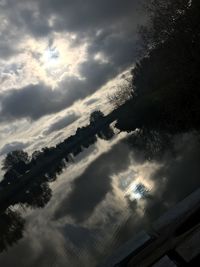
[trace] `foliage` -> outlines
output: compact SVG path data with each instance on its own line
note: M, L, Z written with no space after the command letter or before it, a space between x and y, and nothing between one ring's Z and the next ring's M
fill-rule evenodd
M200 78L199 74L200 64L200 1L190 1L154 0L150 6L151 11L150 16L150 25L145 30L148 35L146 35L147 44L145 56L137 63L133 73L133 85L135 96L132 100L127 102L126 107L123 111L118 121L117 126L120 130L134 130L138 128L153 130L163 130L175 132L199 129L200 125L200 107L199 103L200 95Z
M103 112L99 111L101 110L97 110L93 112L92 112L90 116L90 123L95 123L102 119L104 116Z
M133 94L132 82L130 78L125 78L123 84L118 85L117 88L116 92L108 97L109 99L109 101L114 108L117 108L124 104L127 101L132 98Z
M29 158L28 153L23 151L24 150L16 150L14 151L13 151L7 154L6 158L3 161L3 165L2 169L6 171L11 169L11 168L15 167L15 168L21 163L27 164L29 162Z
M20 239L23 237L23 233L25 221L24 220L20 215L18 212L14 212L10 209L7 209L4 213L0 214L0 252L1 252L5 250L10 246L15 243Z
M186 11L190 6L191 1L187 0L153 0L147 5L147 9L149 16L149 22L147 26L142 26L140 29L140 35L142 39L142 43L147 53L151 49L155 48L170 38L175 33L177 29L178 21L185 15Z

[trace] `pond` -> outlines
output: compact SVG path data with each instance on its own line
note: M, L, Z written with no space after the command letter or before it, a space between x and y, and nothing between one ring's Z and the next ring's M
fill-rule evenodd
M194 191L200 184L198 174L200 170L199 162L200 154L199 136L195 133L188 133L174 136L171 141L171 146L166 146L163 152L149 158L145 151L133 145L130 138L132 134L119 133L110 140L97 139L96 143L85 149L70 161L54 182L48 183L52 192L52 196L48 203L42 208L25 208L19 204L11 208L12 212L19 211L24 223L23 227L17 217L10 217L10 221L14 220L14 224L10 226L9 234L14 226L20 231L15 233L16 242L13 242L1 232L1 239L7 239L7 248L0 253L0 266L7 266L21 266L52 266L95 267L101 263L119 247L141 230L148 230L156 219L176 203Z

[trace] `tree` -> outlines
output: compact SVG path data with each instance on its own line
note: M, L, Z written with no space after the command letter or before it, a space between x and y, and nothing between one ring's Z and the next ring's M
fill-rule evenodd
M1 183L1 186L6 186L17 181L17 178L19 178L19 176L24 174L30 167L29 165L30 161L29 157L27 152L25 152L22 150L16 150L7 154L6 158L3 161L2 168L5 172L3 180Z
M189 1L183 0L179 1L166 0L153 0L151 6L150 21L150 25L145 28L147 34L146 37L147 43L145 56L136 64L133 73L133 85L135 97L127 104L126 112L119 119L117 125L120 130L135 130L136 128L160 131L161 130L168 131L172 133L197 129L200 129L200 107L199 103L200 95L200 78L199 74L200 64L200 50L199 46L200 40L200 1Z
M142 26L140 29L140 34L142 41L143 46L146 51L147 52L163 43L173 35L176 30L177 25L182 16L184 16L186 11L191 5L191 0L153 0L147 5L147 9L149 16L149 21L147 26Z
M23 237L23 233L25 221L24 220L18 212L14 212L10 209L8 208L5 212L0 214L0 252L4 251L5 250L10 246L17 242L17 241Z
M101 120L104 116L103 112L102 112L99 110L92 112L90 116L90 123L95 123Z
M31 158L31 160L35 162L36 161L42 156L42 152L38 150L37 150L33 152Z
M35 183L33 182L30 186L30 187L26 189L26 191L21 193L19 196L18 202L27 206L35 208L41 208L45 206L50 200L52 196L52 191L49 186L48 183L41 183L43 182Z
M25 171L25 167L29 162L29 158L28 153L23 151L24 150L16 150L7 154L6 158L3 161L2 171L3 170L8 171L12 169L13 169L17 172L21 173Z
M118 85L116 92L108 97L109 101L114 107L114 108L118 108L119 107L129 100L133 97L132 77L133 76L126 78L124 78L123 84Z

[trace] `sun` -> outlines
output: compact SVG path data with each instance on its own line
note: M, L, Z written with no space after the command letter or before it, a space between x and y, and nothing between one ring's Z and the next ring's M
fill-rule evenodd
M60 61L60 55L58 50L54 47L55 48L47 48L44 52L43 58L44 62L45 65L49 66L49 67L54 65L58 65Z

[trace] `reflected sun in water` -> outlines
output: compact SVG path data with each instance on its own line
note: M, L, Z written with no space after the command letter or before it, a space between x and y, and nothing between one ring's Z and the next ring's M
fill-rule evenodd
M118 179L118 187L122 193L124 197L126 197L131 201L138 201L147 198L150 194L154 193L152 191L154 187L153 183L149 178L154 168L156 169L156 167L151 165L151 172L150 169L150 165L138 166L133 169L132 167L128 169L128 170L124 172L119 174Z
M132 202L134 200L139 200L146 197L149 191L149 189L148 189L141 183L139 183L133 182L129 187L127 190L126 194Z

